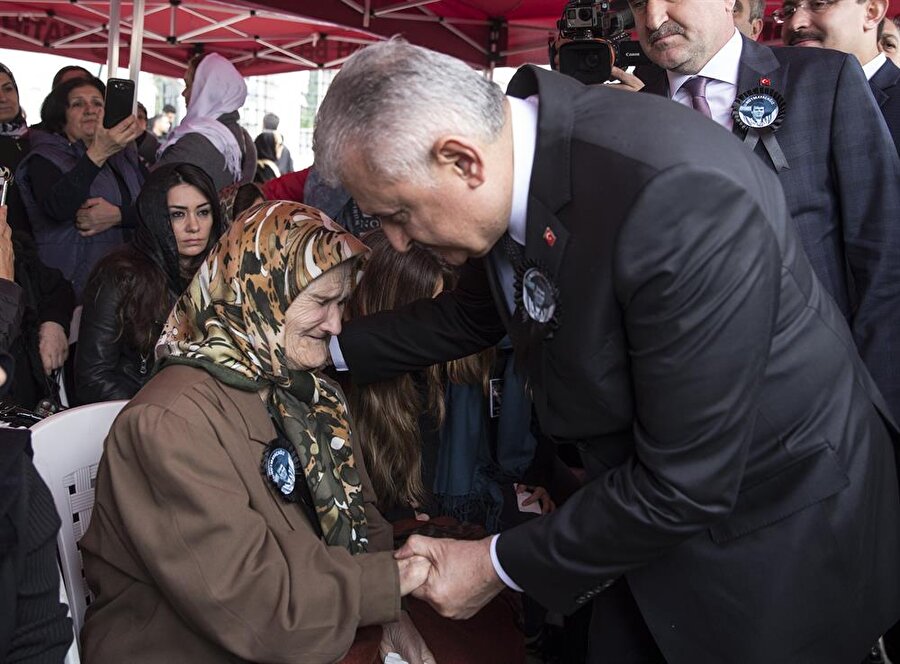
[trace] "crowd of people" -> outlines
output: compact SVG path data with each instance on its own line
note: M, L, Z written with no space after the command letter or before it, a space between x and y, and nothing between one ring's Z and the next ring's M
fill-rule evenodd
M61 409L60 383L72 405L128 399L104 444L91 523L79 545L92 598L78 642L84 662L192 661L495 664L526 662L657 664L816 662L846 664L900 659L900 359L900 19L888 19L886 0L785 0L775 14L785 46L762 45L762 0L630 0L637 36L652 65L613 71L614 85L585 86L570 77L531 66L519 70L506 92L458 60L394 39L363 48L343 65L316 116L314 166L298 172L271 112L255 140L239 122L247 84L229 60L215 53L196 55L185 68L185 118L168 105L151 118L144 106L114 126L104 127L105 84L80 66L60 69L31 127L19 103L14 69L0 64L0 165L9 190L0 212L0 386L3 402L44 417ZM60 518L31 462L28 432L4 428L0 433L0 662L60 662L74 635L59 596L54 537Z

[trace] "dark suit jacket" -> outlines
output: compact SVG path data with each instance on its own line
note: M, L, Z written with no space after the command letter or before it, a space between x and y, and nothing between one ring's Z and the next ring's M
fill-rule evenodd
M883 115L896 147L900 153L900 69L889 58L868 82Z
M757 87L765 77L785 98L784 120L776 135L790 166L778 174L803 246L818 278L835 300L850 325L858 349L888 403L896 421L900 416L900 263L900 163L880 114L866 88L867 82L856 57L831 50L765 46L744 37L739 73L738 92ZM649 92L668 96L667 79L663 70L653 67L638 71ZM754 150L767 165L773 165L761 142ZM737 126L733 132L743 139L743 133Z
M815 277L797 238L777 177L735 139L687 108L647 95L627 95L527 67L509 85L516 96L540 95L538 141L529 193L526 256L540 263L560 288L559 328L529 356L528 377L542 430L557 440L577 443L593 480L552 514L503 533L497 544L501 564L526 592L551 609L571 612L625 574L644 618L670 664L718 662L853 662L900 613L900 503L891 437L874 404L883 402L857 354L844 319ZM488 298L473 269L463 281L463 290L349 324L339 341L356 381L378 380L414 364L431 364L453 353L466 354L491 337L505 302L495 289L495 317L487 316ZM542 239L548 226L557 238L552 247Z

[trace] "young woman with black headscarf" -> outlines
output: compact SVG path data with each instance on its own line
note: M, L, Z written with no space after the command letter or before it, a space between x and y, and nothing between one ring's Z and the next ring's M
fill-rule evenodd
M182 163L166 165L150 174L137 200L138 224L132 244L106 257L94 269L85 292L75 367L76 398L82 403L131 398L149 378L153 364L153 349L170 309L222 233L222 221L217 193L209 176L197 166Z

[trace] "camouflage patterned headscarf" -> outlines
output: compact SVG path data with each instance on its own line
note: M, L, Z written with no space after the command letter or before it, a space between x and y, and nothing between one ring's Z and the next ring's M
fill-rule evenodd
M285 314L291 303L314 279L345 261L356 261L368 251L364 245L317 210L301 204L281 201L264 204L229 229L221 238L171 312L156 350L162 366L172 363L193 365L204 369L226 384L252 392L271 386L269 410L278 427L292 443L303 468L326 543L345 547L353 554L366 551L367 530L360 479L352 452L346 401L339 387L315 372L288 369L284 346Z

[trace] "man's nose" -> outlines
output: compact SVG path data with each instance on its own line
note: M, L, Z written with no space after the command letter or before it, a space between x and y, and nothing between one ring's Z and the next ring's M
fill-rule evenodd
M667 0L647 0L644 13L644 19L648 33L656 30L668 20L667 9Z

